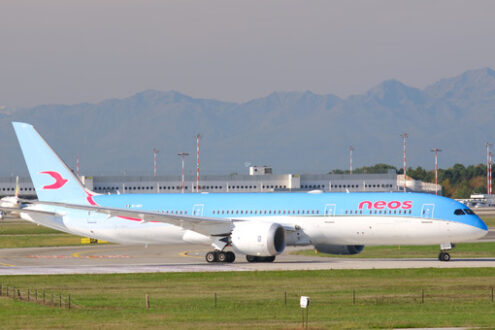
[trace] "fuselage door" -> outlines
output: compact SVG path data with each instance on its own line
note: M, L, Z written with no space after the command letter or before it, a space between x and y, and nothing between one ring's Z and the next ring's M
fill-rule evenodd
M193 213L192 211L193 216L203 216L204 206L204 204L197 204L193 205Z
M335 216L336 204L326 204L325 206L325 210L324 215L327 216Z
M421 217L425 218L429 218L429 219L433 218L434 214L434 210L435 206L434 204L423 204L421 213Z
M87 213L87 217L86 219L88 224L96 224L97 220L96 216L93 211L88 211Z

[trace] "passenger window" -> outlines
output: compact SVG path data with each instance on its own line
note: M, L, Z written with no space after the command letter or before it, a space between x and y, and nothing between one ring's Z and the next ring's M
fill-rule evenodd
M455 215L465 215L464 211L461 209L456 209L454 212Z

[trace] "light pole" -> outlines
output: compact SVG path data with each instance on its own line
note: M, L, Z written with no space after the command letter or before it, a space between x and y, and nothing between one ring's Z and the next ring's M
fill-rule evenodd
M489 152L489 169L488 167L489 175L489 187L488 192L490 196L492 193L492 159L493 153L491 152Z
M491 194L491 156L490 147L493 145L487 142L486 145L486 153L487 161L486 165L487 173L487 194Z
M407 168L406 163L406 140L408 136L408 134L404 132L401 136L403 139L403 166L404 184L404 192L406 192L406 172Z
M153 148L153 152L154 166L154 177L158 176L157 175L157 154L159 151L155 148Z
M184 162L185 156L187 156L190 154L185 152L181 152L177 154L179 155L177 156L181 156L182 171L181 180L181 192L184 193Z
M80 179L79 164L79 156L77 153L76 158L76 174L78 178L79 179Z
M352 176L353 166L353 153L354 147L352 146L349 147L350 157L350 173Z
M199 162L199 144L200 134L197 134L196 137L197 151L196 149L197 161L196 178L196 192L199 192L199 177L200 173Z
M438 152L441 152L442 150L438 148L434 148L430 151L434 152L435 158L435 191L435 195L438 195Z

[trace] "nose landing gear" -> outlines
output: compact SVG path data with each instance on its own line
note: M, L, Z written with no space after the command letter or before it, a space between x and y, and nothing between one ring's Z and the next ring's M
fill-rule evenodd
M447 243L442 243L440 246L441 251L438 256L438 260L446 262L451 260L451 256L450 255L447 251L449 251L455 247L455 244Z
M444 252L442 251L439 253L438 260L443 261L450 261L451 258L449 253L448 252Z

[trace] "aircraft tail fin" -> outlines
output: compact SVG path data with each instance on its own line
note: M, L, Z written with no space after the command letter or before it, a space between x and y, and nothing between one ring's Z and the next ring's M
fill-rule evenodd
M95 194L86 189L65 163L58 156L32 125L26 123L12 122L16 134L29 172L39 200L42 201L59 201L70 202L78 204L91 204L91 196Z

